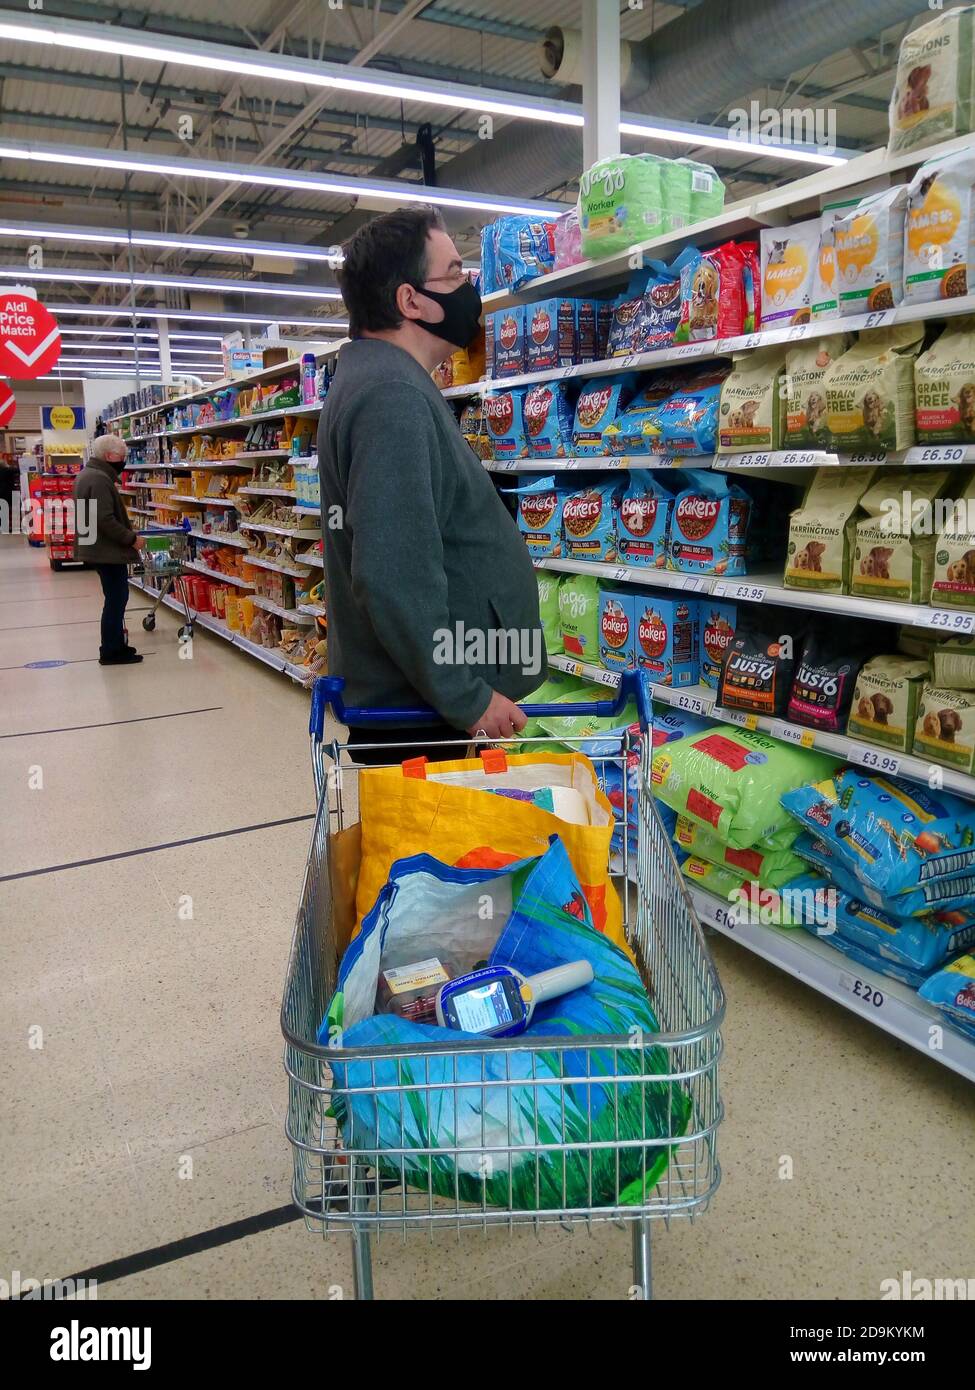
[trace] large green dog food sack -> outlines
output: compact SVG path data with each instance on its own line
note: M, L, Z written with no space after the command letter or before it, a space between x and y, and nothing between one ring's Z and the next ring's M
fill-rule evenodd
M578 211L583 254L587 258L601 258L627 249L632 245L663 234L665 229L661 160L657 156L621 155L598 162L582 175L578 200Z
M692 224L719 216L723 210L725 198L725 186L713 167L690 159L682 158L675 162L689 167L691 178L690 211Z
M595 576L572 574L565 577L559 585L559 602L562 639L565 653L583 662L599 665L599 579Z
M563 648L559 599L559 576L551 571L536 571L540 617L543 630L547 655L562 654Z
M838 760L820 752L791 746L759 732L730 726L691 735L663 746L652 760L651 781L653 794L674 810L698 824L715 831L721 842L735 849L750 849L761 841L766 847L789 848L794 840L789 815L780 804L781 797L794 787L828 776L840 765Z

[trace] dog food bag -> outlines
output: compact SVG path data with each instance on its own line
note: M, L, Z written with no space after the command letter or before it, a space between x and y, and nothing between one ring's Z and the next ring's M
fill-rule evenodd
M584 258L582 250L581 235L577 208L573 207L555 220L553 241L554 245L554 270L565 269L581 262Z
M642 434L652 452L661 454L711 455L716 447L721 388L727 369L716 369L697 377L669 396L647 415L642 425Z
M747 452L777 450L781 445L782 424L781 419L782 385L785 366L785 351L783 346L773 346L734 356L732 370L721 387L717 446L721 452Z
M762 290L762 328L779 327L809 322L816 284L820 247L820 221L819 217L788 227L763 228L760 233Z
M559 605L564 653L581 661L598 663L599 641L599 624L600 594L598 577L572 574L565 576L559 587Z
M478 458L483 461L493 459L493 445L487 429L483 400L478 399L465 405L461 413L459 423L462 434Z
M675 687L698 684L700 673L698 657L699 607L696 601L665 598L659 595L636 594L634 598L636 617L636 638L635 647L636 665L647 674L652 683Z
M787 848L765 847L760 843L749 849L735 849L723 843L714 830L684 816L678 816L673 838L674 842L689 855L726 868L765 887L777 888L806 871L806 863Z
M766 847L790 847L795 837L788 813L782 808L781 799L790 789L809 781L829 777L838 765L837 760L817 751L787 745L757 730L723 726L667 744L656 752L651 765L652 793L680 814L717 832L720 841L737 849L749 849L760 842Z
M920 148L973 131L973 18L975 6L947 9L905 36L901 41L896 79L889 110L889 153L893 155Z
M946 792L930 790L903 779L868 775L847 765L829 777L785 791L781 805L806 829L825 842L839 863L861 883L892 899L930 881L950 879L975 868L975 804ZM892 902L889 909L902 915Z
M857 678L847 723L847 732L850 736L906 754L911 752L921 691L930 669L927 660L898 654L875 656L863 665Z
M576 403L573 431L573 450L576 455L589 456L601 456L604 452L603 433L607 426L616 419L619 412L629 401L635 386L635 379L632 374L621 373L610 376L590 379L585 383Z
M680 318L675 333L675 342L679 344L713 339L718 336L718 325L720 270L713 260L692 248L687 248L681 257L680 283L681 287L681 305Z
M870 515L857 524L850 590L855 595L914 603L926 602L932 583L936 541L929 524L925 526L922 504L930 508L946 486L951 475L948 470L922 469L893 476L883 472L864 494L860 504Z
M856 678L863 658L849 652L849 645L843 637L814 630L807 639L801 656L797 662L787 706L787 717L791 722L839 734L844 730L853 695Z
M494 377L499 378L522 374L525 370L525 307L519 305L497 311L491 316L494 320L493 340L494 346Z
M557 488L553 475L535 479L517 487L503 490L517 497L517 525L524 538L530 555L535 559L561 556L562 550L562 515L563 493Z
M725 651L735 637L738 618L737 605L727 601L701 599L699 609L699 628L700 632L699 661L701 682L717 690Z
M485 432L490 443L491 457L497 461L515 460L528 457L529 451L524 418L524 402L526 388L513 387L507 390L496 390L484 396L484 414Z
M576 360L578 333L576 301L567 297L543 300L525 307L525 370L529 372L553 369L573 364Z
M876 470L865 467L825 467L817 470L800 507L791 513L787 558L784 580L785 586L835 593L848 593L856 516L859 499L873 480Z
M640 351L649 351L668 348L673 344L681 313L681 303L680 256L670 268L658 261L649 262L649 274L643 294L639 335Z
M903 300L903 260L904 230L908 198L906 184L864 196L850 211L834 219L833 231L838 309L842 317L896 307Z
M829 881L844 892L903 918L933 912L971 908L975 886L975 871L966 870L941 878L928 879L890 900L884 889L878 889L859 879L852 868L845 866L841 846L839 850L813 832L803 831L795 840L792 847L795 853L828 877Z
M930 348L917 359L915 366L915 411L917 440L920 445L975 443L975 318L967 317L949 322Z
M617 496L616 525L617 557L620 562L632 566L643 566L661 569L666 568L667 550L667 536L675 498L650 471L639 469L630 469L625 485L625 490Z
M947 911L916 916L896 916L864 902L859 894L852 894L835 885L830 885L831 924L836 928L826 939L835 945L838 939L853 944L885 961L927 975L949 957L949 953L963 950L975 940L975 919L962 911Z
M633 669L636 664L636 597L633 592L604 590L599 595L599 662L610 669Z
M836 449L842 452L903 450L915 443L914 404L914 359L919 351L924 331L922 324L901 324L890 328L863 331L856 342L826 370L823 380L827 411L827 423Z
M576 329L576 361L581 364L593 363L597 358L598 314L599 306L594 299L575 299Z
M716 704L724 708L770 717L782 716L786 710L797 661L802 655L803 637L795 633L791 646L780 641L781 633L772 632L768 619L749 616L748 620L740 619L733 637L726 647L718 678Z
M935 1007L951 1025L975 1039L975 955L963 955L949 963L918 987L920 996Z
M742 242L740 246L744 261L743 274L744 308L745 312L742 333L747 334L755 332L761 325L761 262L758 242Z
M849 345L849 335L835 334L816 340L803 340L788 349L785 358L785 372L782 388L784 415L782 434L782 447L789 450L804 449L830 450L832 440L828 426L823 379L827 370Z
M690 206L691 225L717 217L723 212L725 198L725 186L713 167L690 159L682 158L675 162L688 166L691 173Z
M838 214L833 208L821 211L818 256L814 278L811 311L812 319L826 319L837 316L838 311L834 223Z
M644 289L649 280L649 272L639 272L631 280L630 285L613 303L612 316L605 356L610 359L641 351L644 297Z
M574 409L568 384L562 381L537 384L526 391L522 400L522 412L529 457L536 458L563 458L572 454Z
M583 256L596 259L605 257L662 234L664 230L664 216L661 162L656 156L620 155L599 161L581 175L578 201L578 210Z
M723 473L705 470L685 470L686 486L676 497L671 520L668 542L668 569L692 573L736 577L744 574L751 504L748 494Z
M919 303L966 296L970 291L972 269L975 257L975 152L964 150L923 164L910 183L904 254L904 298L907 303Z
M527 282L549 272L554 268L555 254L555 220L544 220L532 215L510 214L497 219L492 225L494 232L490 263L492 282L486 286L485 292L499 290L518 290Z
M961 495L953 500L946 523L937 536L934 557L934 570L930 598L932 604L946 607L975 608L975 474L961 490Z
M922 660L930 664L934 649L942 639L938 633L911 625L904 625L898 631L896 641L896 649L899 654L909 656L916 660Z
M559 654L563 651L559 602L559 576L550 571L540 570L536 572L540 618L542 626L546 651L549 656Z
M562 506L563 554L567 559L600 562L614 561L617 555L614 506L618 495L622 493L626 481L618 479L595 481L579 487L566 495Z
M604 452L612 455L649 454L653 449L654 440L659 437L660 432L655 422L657 408L678 389L679 383L675 376L659 374L650 378L624 409L608 424L603 433ZM644 426L649 423L651 428L645 431Z
M975 771L975 689L964 691L940 687L927 683L922 690L915 731L914 754L968 773Z
M956 636L939 643L934 647L932 655L934 685L954 690L975 691L975 636Z
M691 168L681 160L663 160L661 166L661 180L663 203L663 220L665 233L679 231L692 224L692 190L693 176Z

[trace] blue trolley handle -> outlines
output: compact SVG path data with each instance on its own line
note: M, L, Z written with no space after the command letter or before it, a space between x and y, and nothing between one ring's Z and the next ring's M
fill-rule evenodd
M313 682L309 729L312 740L322 742L326 710L331 708L337 720L346 725L358 726L402 724L405 720L417 724L441 722L441 716L429 706L409 708L355 708L346 706L342 697L344 678L335 676L321 676ZM646 672L626 671L621 674L620 686L614 699L556 704L522 704L518 706L528 718L544 716L589 715L608 718L621 716L630 698L636 699L640 729L646 732L652 725L652 685Z

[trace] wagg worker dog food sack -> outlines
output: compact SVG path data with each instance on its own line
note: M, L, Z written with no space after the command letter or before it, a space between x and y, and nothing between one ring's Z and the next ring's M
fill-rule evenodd
M961 151L921 166L910 185L905 237L904 272L904 297L906 303L921 303L966 296L969 292L975 248L975 152Z
M600 592L598 577L571 574L564 577L559 588L559 606L564 652L582 661L596 662L598 658L599 642Z
M948 9L907 35L901 41L896 78L889 109L889 153L893 155L927 146L973 130L973 85L973 29L975 25L975 6Z
M969 773L975 769L975 690L962 691L926 684L922 692L915 731L914 748L916 754Z
M777 451L781 443L781 406L783 394L782 384L785 365L785 349L779 345L733 356L733 369L721 387L717 446L723 452Z
M932 604L948 607L975 608L975 475L958 498L954 514L936 539L934 569L930 598Z
M918 358L915 367L915 407L917 440L920 445L948 443L949 444L975 443L975 319L967 317L947 324L932 346Z
M908 197L906 185L900 185L865 197L849 212L834 219L833 232L838 307L840 315L853 315L896 307L903 299L903 243Z
M629 248L633 244L661 235L664 230L663 191L659 158L653 156L622 155L600 161L584 172L580 180L578 212L584 258L601 258Z
M810 322L820 251L820 221L819 217L793 226L762 229L760 233L761 257L761 324L764 329Z
M858 676L847 725L847 733L852 737L875 743L904 754L911 753L921 689L930 672L927 660L895 654L874 657L865 663Z
M789 587L837 593L848 593L857 508L860 498L872 481L876 470L866 467L827 467L817 470L800 507L791 514L784 584Z
M935 552L935 537L931 533L930 515L933 511L932 504L945 488L951 475L947 470L924 469L895 475L883 471L861 499L860 504L870 515L857 524L850 591L856 595L915 603L925 602L931 586Z
M823 381L826 371L848 346L849 338L843 334L834 334L818 340L805 340L796 344L786 352L782 391L785 408L781 447L789 450L804 449L830 450L832 439L828 426Z
M703 826L715 830L722 843L738 849L748 849L760 842L767 848L790 847L795 838L794 829L780 803L782 796L797 784L831 775L838 761L817 751L794 748L757 731L727 726L693 735L663 746L653 758L651 772L653 794L678 813Z
M924 333L923 324L902 324L890 328L863 331L855 344L827 369L823 379L828 425L836 450L844 452L903 450L915 443L914 398L914 360L919 351Z

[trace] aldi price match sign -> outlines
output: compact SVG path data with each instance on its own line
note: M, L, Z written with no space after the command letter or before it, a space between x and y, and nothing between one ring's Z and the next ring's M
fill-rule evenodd
M17 291L0 295L0 376L23 380L36 378L45 374L52 369L61 355L61 339L58 323L48 310L28 293Z

